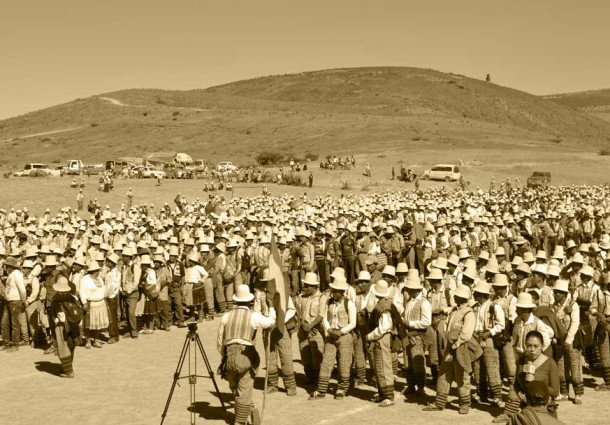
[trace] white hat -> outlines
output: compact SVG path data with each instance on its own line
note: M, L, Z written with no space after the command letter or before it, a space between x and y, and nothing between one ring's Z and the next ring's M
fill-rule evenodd
M569 281L565 279L558 279L555 283L553 287L554 292L555 291L559 291L568 293L569 291Z
M101 268L98 262L97 261L91 260L88 265L87 273L91 273L97 271L99 271Z
M490 286L486 281L482 280L480 280L475 286L473 289L474 292L482 294L490 295L491 293Z
M528 308L534 309L532 308L538 307L533 303L532 296L530 293L523 292L519 294L518 295L516 306L518 308L523 308L530 309Z
M465 285L461 284L459 285L458 285L454 292L454 297L457 297L462 298L468 300L471 296L471 292L469 287Z
M422 283L421 285L421 280L419 277L409 276L406 283L405 287L406 289L417 290L422 290L423 288Z
M319 286L320 284L317 274L313 272L307 272L305 276L302 280L302 283L308 285Z
M389 295L389 291L388 282L382 279L379 279L371 289L372 292L375 296L380 297L386 297Z
M369 272L365 270L361 270L358 275L357 281L369 281L371 280L371 276Z
M254 296L250 291L249 285L241 284L240 285L239 284L235 293L232 297L233 301L238 302L249 302L253 300Z
M343 277L339 276L334 279L334 281L329 284L330 288L337 290L341 290L344 291L348 289L348 285L346 280L345 277Z

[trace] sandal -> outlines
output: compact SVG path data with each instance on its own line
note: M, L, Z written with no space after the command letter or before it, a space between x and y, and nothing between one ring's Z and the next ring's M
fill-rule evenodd
M394 400L385 399L379 403L378 406L381 407L387 407L395 405Z

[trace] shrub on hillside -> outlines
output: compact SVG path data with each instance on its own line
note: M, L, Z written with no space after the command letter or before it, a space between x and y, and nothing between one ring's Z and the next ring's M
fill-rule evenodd
M317 161L319 157L319 155L314 153L309 152L305 154L305 159L311 161Z
M341 185L340 189L343 190L347 191L352 190L352 186L350 182L346 180L342 181L341 180Z
M96 127L100 125L97 123L91 123L90 126L92 127Z
M610 156L610 149L606 148L602 149L597 153L601 156Z
M275 182L275 176L270 171L266 171L261 174L261 181L259 182L266 183L271 183Z
M295 172L286 172L283 176L283 180L282 180L284 184L294 186L302 186L304 185L304 181L303 177L301 173Z
M283 159L283 155L276 152L265 151L260 153L256 156L256 160L259 165L274 165L280 163Z

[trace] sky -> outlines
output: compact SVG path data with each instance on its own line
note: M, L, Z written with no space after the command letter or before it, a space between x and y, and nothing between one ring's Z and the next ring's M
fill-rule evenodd
M102 93L131 88L196 89L262 76L345 67L382 66L406 66L428 68L480 78L490 73L494 83L536 94L546 94L610 88L610 26L607 22L610 11L609 1L525 0L366 0L218 0L103 0L20 0L4 2L0 16L0 119Z

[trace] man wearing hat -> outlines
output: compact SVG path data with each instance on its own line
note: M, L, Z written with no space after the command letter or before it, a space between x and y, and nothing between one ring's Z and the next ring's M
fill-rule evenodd
M121 273L118 268L119 258L117 254L113 253L106 258L106 264L108 271L104 279L106 288L106 301L108 306L109 324L108 329L109 337L108 344L113 344L119 341L118 314L118 296L121 286Z
M7 276L5 286L5 299L2 317L2 337L5 344L6 352L14 352L18 350L21 330L20 317L25 310L25 305L27 297L23 274L20 269L18 261L14 257L9 257L4 264L4 269ZM11 336L9 339L9 332Z
M214 295L219 307L219 313L223 314L226 312L231 299L227 299L225 295L225 285L223 284L225 269L227 264L226 251L226 246L224 242L219 242L214 247L213 251L215 256L214 267L210 272L212 279L214 290ZM189 283L188 277L186 280L187 284ZM257 262L258 271L260 267ZM254 257L260 259L258 255ZM208 308L210 308L210 304L208 302ZM268 265L268 258L267 263Z
M59 276L53 286L53 288L56 292L51 305L51 320L55 323L54 334L57 347L57 353L61 363L62 369L61 378L74 378L73 361L75 348L80 338L80 334L78 322L82 317L82 308L77 298L71 293L72 289L64 276Z
M514 381L516 366L515 355L511 340L514 323L517 316L516 311L516 305L517 299L509 290L509 283L507 275L503 273L495 274L492 286L494 293L492 300L493 303L498 305L502 308L505 321L505 325L502 331L495 335L494 341L499 351L499 357L503 367L501 368L503 378L507 379L511 386Z
M355 280L356 276L355 260L356 246L356 240L348 228L344 224L340 224L338 228L341 232L339 240L343 267L345 268L347 281L352 282Z
M126 317L127 325L131 338L137 339L138 335L136 309L139 297L139 293L138 288L142 273L139 261L134 261L134 253L133 249L129 247L125 247L122 252L123 266L121 276L121 294L123 305L123 311Z
M552 328L544 323L541 319L537 318L533 313L534 309L538 306L533 302L531 293L524 292L519 294L515 305L517 317L514 324L512 340L518 362L520 357L525 353L525 338L530 331L535 330L541 333L543 337L543 343L542 350L544 351L548 349L554 336L554 332Z
M223 315L218 330L217 347L222 356L226 358L226 378L235 397L235 425L241 425L246 424L250 415L252 407L252 393L254 385L254 379L261 361L254 344L254 334L257 328L268 329L275 325L276 314L273 306L269 306L269 316L267 317L251 309L254 297L247 285L239 285L232 299L237 307Z
M168 290L171 307L172 312L178 327L184 327L184 316L182 300L182 289L185 277L185 270L184 263L179 258L179 251L178 246L170 245L169 252L169 258L166 265L170 273L171 284ZM214 307L212 303L211 309L208 305L208 314L211 310L213 318Z
M576 287L571 298L577 302L580 308L580 327L582 331L581 335L588 335L590 338L583 338L581 349L585 358L590 365L595 364L594 349L593 340L592 336L597 323L597 314L600 308L600 300L605 299L598 284L595 283L593 279L595 272L591 266L587 265L583 265L579 272L579 279L572 281L572 283L576 283Z
M317 385L321 362L322 362L322 352L324 344L321 325L322 320L321 311L321 294L319 290L320 283L315 273L311 272L306 274L302 281L303 285L302 293L297 296L295 300L295 304L300 318L300 325L297 334L301 359L304 368L306 383L310 385Z
M610 391L610 334L608 333L610 321L610 254L605 257L605 266L604 271L600 280L600 288L603 297L600 304L604 307L599 309L597 313L598 327L599 327L598 334L603 337L598 347L604 382L596 387L595 391ZM610 250L610 241L604 249Z
M404 306L403 320L406 326L407 334L403 340L404 352L404 358L406 374L407 386L404 393L406 395L410 394L425 395L425 349L424 338L432 321L432 308L431 304L424 296L422 292L423 288L419 277L412 276L407 279L407 282L404 288L408 294L408 300Z
M354 301L357 312L357 326L353 333L354 347L354 363L356 371L356 377L354 383L355 388L362 385L367 381L366 370L366 360L369 353L365 339L369 332L366 307L367 297L370 290L370 273L365 270L361 270L355 283L354 290L355 294Z
M560 382L560 399L568 400L569 392L568 384L571 382L575 393L574 404L582 404L582 397L584 393L584 388L582 375L581 354L578 347L574 348L574 341L580 325L580 309L577 302L569 299L569 282L564 279L560 279L555 282L553 289L555 296L554 304L552 307L557 317L563 324L567 332L565 340L557 342L554 359L557 359Z
M444 342L446 327L446 320L452 309L454 303L452 294L450 289L445 283L442 271L437 268L432 268L427 278L430 288L427 294L427 298L431 305L431 315L432 313L431 325L428 329L428 348L430 360L430 365L433 385L437 385L438 371L440 363L440 357L444 351Z
M388 407L394 405L394 375L392 353L392 333L397 327L394 322L392 309L396 309L390 297L390 293L388 283L382 279L375 283L371 288L371 294L375 297L375 301L372 311L368 305L366 310L369 311L369 327L371 330L366 338L372 345L373 361L373 370L374 370L378 393L371 399L381 407Z
M348 286L346 279L341 277L337 277L330 284L331 296L321 311L323 328L326 334L323 357L321 365L317 390L312 393L309 399L313 400L323 398L327 392L330 377L335 361L337 362L339 379L335 399L343 399L346 395L349 388L350 375L353 356L353 343L352 332L356 326L357 313L354 302L346 297Z
M468 304L471 294L470 288L464 285L459 285L454 292L454 299L456 307L449 316L447 324L446 347L438 378L436 399L434 403L424 407L423 411L440 411L445 408L451 384L454 380L458 387L460 414L468 414L471 402L469 385L469 376L472 360L470 353L470 349L467 344L471 341L476 323L476 317L472 309Z
M490 286L486 281L479 281L473 289L473 295L476 302L474 309L476 320L474 335L483 350L483 354L478 360L473 363L474 374L474 378L477 388L477 395L480 401L486 401L488 398L488 389L491 395L490 403L497 407L502 407L502 384L500 373L499 353L496 349L493 338L497 335L501 335L505 327L505 318L503 309L500 305L490 300L491 293Z
M196 320L200 323L203 322L205 316L204 307L206 300L209 308L209 300L206 299L204 287L206 279L208 278L208 273L204 267L200 264L200 258L198 253L192 252L187 259L188 266L185 271L185 290L185 304L190 308L191 319ZM221 306L221 311L225 312L226 306L226 301ZM224 293L224 288L221 287L221 291ZM189 293L191 296L189 300ZM211 304L213 305L213 300Z

